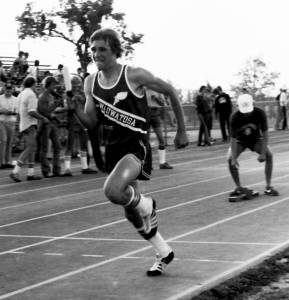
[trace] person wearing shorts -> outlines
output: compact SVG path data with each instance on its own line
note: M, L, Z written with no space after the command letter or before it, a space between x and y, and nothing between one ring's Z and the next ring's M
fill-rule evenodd
M153 89L169 96L177 119L178 127L174 145L178 148L188 146L188 140L185 128L183 111L176 91L171 85L142 68L136 68L118 63L117 59L121 57L122 49L120 40L117 33L111 29L101 29L94 32L90 38L92 57L99 71L87 77L85 83L86 102L84 112L76 102L69 101L70 109L74 109L77 116L86 127L93 128L97 122L102 123L107 132L105 156L106 170L109 174L104 184L104 193L111 202L124 208L126 218L131 222L141 236L151 244L156 253L156 262L147 272L148 276L162 275L164 268L174 259L174 252L158 231L158 224L156 213L155 201L151 198L140 193L138 180L148 180L151 172L151 149L147 141L148 119L148 107L145 92L145 88Z
M238 109L232 116L230 121L231 135L232 133L231 142L228 154L229 171L236 185L236 189L229 196L233 196L244 193L244 189L241 184L239 174L239 164L237 160L241 153L245 151L247 148L254 152L258 153L258 162L265 162L265 177L266 185L264 193L266 195L273 196L277 196L280 194L271 185L271 181L273 166L273 156L268 147L268 131L267 118L263 110L254 106L254 102L252 96L246 93L244 93L238 97L237 101Z

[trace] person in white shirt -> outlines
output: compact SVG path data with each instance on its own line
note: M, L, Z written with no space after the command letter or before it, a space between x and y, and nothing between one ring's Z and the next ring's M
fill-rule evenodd
M39 60L35 60L34 62L34 66L29 66L29 69L28 67L26 78L31 77L33 77L38 83L39 75L39 64L40 64Z
M21 133L25 144L25 148L22 153L18 156L17 162L11 174L10 173L10 178L16 182L20 182L21 181L19 173L26 160L28 165L28 169L27 180L37 180L42 178L42 177L34 175L34 171L35 153L37 146L37 140L36 142L38 120L42 120L43 123L49 123L48 119L37 112L38 99L34 91L36 83L36 81L33 77L29 77L24 80L24 90L18 95L19 107L19 130Z
M17 98L12 95L13 91L13 86L11 83L7 83L4 87L4 94L0 95L0 169L14 168L12 161L12 148L14 136L15 129L15 125L17 120L18 106L18 102Z

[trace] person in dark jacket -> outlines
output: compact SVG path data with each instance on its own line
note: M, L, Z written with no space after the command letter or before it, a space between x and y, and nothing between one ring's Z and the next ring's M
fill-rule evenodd
M222 138L223 142L227 142L228 138L229 136L230 138L230 127L229 123L230 119L230 116L232 112L232 104L230 96L224 92L220 86L218 86L214 91L214 92L217 96L215 100L215 113L216 119L218 118L220 123L220 127L222 135Z
M209 130L212 111L209 101L209 96L208 98L209 91L206 86L201 86L199 90L199 93L196 98L196 110L199 118L200 124L198 138L198 146L210 146L211 144ZM203 135L204 137L204 142L203 139Z

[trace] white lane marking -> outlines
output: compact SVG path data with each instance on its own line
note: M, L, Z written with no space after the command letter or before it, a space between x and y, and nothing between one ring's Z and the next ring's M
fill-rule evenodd
M206 244L227 245L245 245L262 246L273 245L277 245L280 243L274 242L276 243L266 242L247 242L219 241L192 241L182 240L180 241L173 241L170 243L183 244ZM103 238L83 237L64 237L66 238L62 238L62 240L69 240L90 241L102 241L123 242L140 242L145 243L147 242L143 239L134 239L112 238ZM2 234L0 234L0 239L1 237L16 238L30 238L47 239L58 238L60 237L54 236L46 236L24 235Z
M184 258L176 257L175 256L174 261L181 261L198 262L221 263L228 263L239 264L244 263L244 261L228 260L222 260L206 259L202 259ZM153 259L150 257L132 256L126 256L121 259Z
M225 271L205 281L199 285L193 286L187 289L183 290L183 291L165 299L166 300L179 300L189 297L191 298L201 293L201 292L209 289L228 279L233 277L250 268L251 268L261 262L267 257L271 256L287 248L289 244L289 238L288 240L267 250L262 252L256 256L242 263L242 264Z
M0 296L0 300L9 298L16 295L20 294L57 281L70 277L107 264L111 263L128 256L133 256L138 253L142 252L151 248L151 246L147 246L142 248L128 252L124 254L84 267L75 270L67 273L39 282ZM178 235L167 240L168 242L179 239L197 232L203 231L207 229L215 226L250 214L276 205L286 201L289 199L289 197L286 197L279 200L269 204L235 215L210 224L206 226ZM234 270L238 271L244 267L246 267L251 263L253 263L278 250L283 247L287 246L289 243L289 238L287 241L272 248L263 252L255 257L238 266L215 277L214 278L213 282L216 282L216 280L224 277L229 274L231 274ZM186 295L192 291L196 290L196 287L191 288L186 290L186 291L169 298L166 300L173 300L180 299L184 294ZM15 251L26 248L29 248L29 245L16 249L10 251ZM208 279L208 283L206 285L213 281ZM41 243L50 242L50 240Z
M43 253L43 255L50 256L64 256L64 254L62 253L54 253L47 252Z
M82 233L86 233L90 231L96 230L101 228L105 228L111 226L122 223L128 221L125 219L121 219L116 221L93 227L69 234L54 238L44 241L35 243L14 249L15 250L9 250L12 251L25 249L27 248L44 244L57 240L64 239L62 238L73 236ZM195 203L218 196L225 194L226 194L230 191L224 191L226 192L221 192L216 194L210 195L196 199L188 201L174 205L161 209L158 210L158 212L161 212L180 207L194 203ZM285 200L281 201L282 199L278 201L276 201L267 205L273 205L280 202L286 201L289 197L287 198L282 198L285 199ZM275 178L275 180L277 179L289 177L289 175L286 175ZM260 182L256 183L248 186L252 186L260 184ZM7 251L3 251L5 252L0 252L0 255L4 255ZM256 209L262 208L267 206L262 206Z
M50 214L44 215L37 217L23 220L6 224L0 225L0 228L3 228L16 225L33 221L45 218L53 217L55 216L73 212L90 208L103 205L107 205L111 202L108 201L85 206L81 206L81 207ZM219 179L229 177L229 175L225 175L217 177L216 177L209 179L202 180L197 182L192 182L162 189L156 190L145 194L148 195L155 193L158 193L171 190L185 187L202 183L213 181L215 181ZM253 168L247 171L244 171L243 174L246 173L255 172L253 171L261 169L264 167L260 167L256 168ZM185 203L189 204L193 201L199 201L207 198L208 197L212 197L210 194L209 196L200 198L199 199L186 202ZM273 179L276 180L282 178L288 177L289 175L284 175L286 176L280 176ZM221 195L225 193L229 193L231 191L225 191L227 192L222 192L214 195L217 195L215 196ZM283 165L289 161L283 161L282 164ZM181 203L175 207L184 205ZM258 183L252 185L254 185L261 183L261 182Z
M88 257L101 258L105 256L103 255L98 255L86 254L82 254L84 255L80 255L84 257Z
M59 212L51 214L44 215L37 217L23 220L15 222L2 225L0 225L0 228L3 228L21 224L37 220L46 218L53 217L59 215L65 214L77 211L94 207L110 203L108 202L102 202L104 203L100 203L84 206L68 210L66 210Z

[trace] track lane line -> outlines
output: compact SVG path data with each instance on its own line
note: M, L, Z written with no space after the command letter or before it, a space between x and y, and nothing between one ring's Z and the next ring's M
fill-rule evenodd
M90 208L110 204L109 200L104 202L98 203L80 207L68 210L66 210L54 213L32 218L6 224L0 225L0 229L3 228L21 224L30 222L38 220L65 214ZM147 193L145 193L145 195L149 195L151 194L158 193L171 190L176 189L182 188L202 183L205 183L228 177L230 177L230 175L225 175L221 176L208 179L197 181L199 182L192 182L162 189L151 191ZM257 171L260 169L263 169L263 165L262 167L253 168L249 170L243 172L243 174L245 173L249 173ZM278 179L285 177L284 176L280 176L282 177L278 177L274 178L274 180ZM283 165L289 161L283 161L281 164ZM256 185L262 183L263 181L256 184L253 185ZM183 204L182 203L178 204L178 205L182 206ZM231 192L230 191L226 191L225 193L227 193ZM201 198L198 199L207 199L203 197ZM199 200L191 200L194 201L201 201ZM193 203L189 201L188 204L189 204ZM224 195L224 192L222 192L220 193ZM289 175L285 175L287 178ZM211 197L210 195L207 197ZM221 195L217 194L215 195Z
M119 260L126 257L135 255L151 248L151 246L147 246L136 250L131 251L115 257L84 267L51 278L25 287L2 295L0 296L0 300L9 298L11 297L43 286L73 276ZM289 239L283 243L273 247L268 250L262 252L258 255L249 260L242 264L218 275L207 281L202 285L207 287L212 284L226 277L234 272L238 272L244 268L246 268L252 264L262 260L266 256L270 255L274 252L279 250L283 247L288 246L289 242ZM250 214L276 205L284 202L289 200L288 196L277 201L262 206L218 221L188 232L175 236L171 238L167 239L168 242L176 240L181 238L207 229L230 221ZM195 286L184 291L166 299L167 300L178 300L187 295L193 292L199 291L202 288L199 286ZM27 248L27 246L13 250L16 251Z

